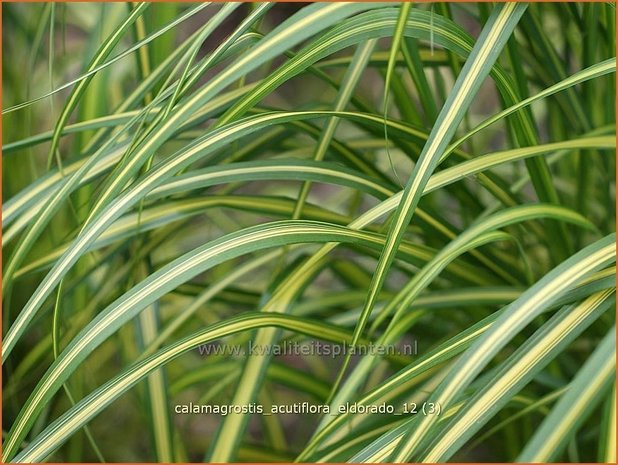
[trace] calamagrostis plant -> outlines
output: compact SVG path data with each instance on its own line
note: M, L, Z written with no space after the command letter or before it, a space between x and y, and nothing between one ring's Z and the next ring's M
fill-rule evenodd
M304 462L615 461L615 4L353 3L308 4L49 3L3 4L3 461L300 461ZM297 414L267 414L286 405Z

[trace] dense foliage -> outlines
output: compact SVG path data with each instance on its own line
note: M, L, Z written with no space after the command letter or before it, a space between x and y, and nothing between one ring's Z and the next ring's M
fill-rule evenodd
M3 262L3 461L300 461L304 462L615 461L615 3L368 3L297 4L243 3L3 3L2 232ZM247 353L247 347L279 348L268 353ZM372 346L388 351L360 351Z

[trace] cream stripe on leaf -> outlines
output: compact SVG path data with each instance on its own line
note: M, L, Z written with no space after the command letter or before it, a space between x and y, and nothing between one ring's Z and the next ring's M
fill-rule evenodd
M511 3L496 6L455 83L454 87L441 111L435 124L404 189L401 200L394 215L387 237L387 241L374 272L365 304L355 329L355 340L360 338L395 255L396 250L411 219L425 187L443 152L446 148L484 79L489 73L503 46L526 8L526 4ZM347 353L331 395L335 395L338 385L345 373L351 356ZM332 408L336 409L339 403L334 401Z
M615 60L611 59L594 65L572 75L568 78L512 106L489 118L452 144L448 148L442 157L445 157L465 141L483 129L513 113L539 100L564 90L576 84L599 77L611 72L615 72ZM3 204L3 225L9 225L28 199L32 199L30 203L35 200L32 196L46 185L51 182L51 178L43 177L44 182L37 181L22 192L14 196ZM100 118L91 122L74 124L76 130L83 126L83 130L100 127L94 122L101 120L101 124L107 122L111 125L123 123L131 120L127 116L120 115ZM73 173L82 162L77 162L64 168L64 172L68 174ZM19 147L17 143L3 145L3 154L14 150L13 146ZM51 138L51 131L44 137L38 137L43 141ZM2 240L3 244L7 241L4 232ZM62 177L58 175L53 178L61 181ZM80 185L84 182L89 178L81 178ZM31 187L41 185L36 191ZM74 126L67 126L63 134L69 129ZM205 110L209 110L207 105L201 113ZM236 94L237 90L229 93ZM101 166L99 171L105 167Z
M573 211L551 205L538 204L514 207L503 210L488 217L479 219L453 240L442 248L439 253L410 279L382 310L376 321L376 325L393 314L391 321L378 340L378 344L391 344L396 334L395 327L405 312L424 289L426 289L445 267L449 263L461 254L480 246L492 239L487 237L492 231L516 223L537 218L557 219L561 221L574 222L579 225L594 230L594 226L581 216ZM358 363L342 387L335 401L335 405L340 405L352 399L353 394L379 359L375 354L367 354ZM492 240L500 240L499 236Z
M464 350L483 334L499 316L507 310L508 306L497 311L443 343L411 365L391 377L356 401L360 405L378 404L391 400L392 393L396 391L398 386L404 386L407 382L440 363L450 359ZM564 305L586 298L593 293L608 290L612 291L615 287L615 266L593 274L595 277L592 281L585 279L574 289L570 291L562 298L555 302L554 306ZM353 415L345 413L337 416L313 437L299 457L299 461L306 462L316 461L317 457L311 454L328 435L343 425ZM416 301L420 305L424 299L420 298ZM366 457L358 460L366 461ZM522 294L518 294L514 300Z
M421 462L446 462L463 445L501 408L547 364L605 311L615 305L615 290L611 289L593 295L580 304L567 307L558 312L508 358L501 365L500 371L471 399L467 400L456 416L440 433L438 438L423 457Z
M250 415L233 413L223 418L214 435L213 440L205 455L204 460L210 462L230 462L236 459L235 455L245 433ZM268 367L271 362L271 357L257 356L248 356L231 401L235 405L247 405L255 402L260 391ZM359 45L349 66L341 82L333 107L334 111L341 111L345 109L367 65L370 56L376 44L376 40L369 40ZM286 293L276 293L261 307L263 312L287 312L304 287L304 280L298 279L292 284L286 287ZM332 140L339 123L339 118L333 117L326 121L317 141L313 155L313 162L321 162L325 156L328 148L332 145ZM280 337L280 331L272 328L265 328L258 331L255 336L255 344L264 347L275 345ZM292 215L292 219L299 219L306 208L305 203L311 187L310 182L305 181L300 188ZM321 259L309 262L313 267L305 276L310 277L321 268ZM289 273L292 275L300 270L298 266ZM227 120L225 115L221 121Z
M441 432L427 439L434 439L434 447L417 462L428 463L439 463L449 460L445 455L438 456L436 448L449 442L453 436L453 427L461 425L461 431L466 437L458 438L458 443L465 444L468 436L472 436L477 429L466 429L480 421L482 426L482 418L469 411L476 406L494 412L510 400L514 392L527 382L561 350L572 341L604 312L615 303L615 289L612 288L591 296L580 304L565 307L557 313L501 365L494 378L484 381L479 392L470 399L460 402L442 413L439 420L440 424L447 422L454 415L453 420L449 422ZM354 462L384 462L402 440L405 432L416 427L422 416L413 416L400 426L375 440L350 460ZM502 396L499 404L489 403L487 396L492 393ZM523 360L515 355L530 352ZM449 455L457 451L457 447L453 447ZM502 315L508 307L498 312ZM485 417L492 412L484 411Z
M544 420L517 459L518 462L549 462L557 459L571 437L572 433L594 412L596 406L610 389L615 378L616 366L616 350L615 327L612 327L602 341L571 382L567 391Z
M211 267L237 256L271 247L304 242L355 242L362 243L366 234L340 226L308 221L282 221L251 227L229 234L196 249L178 258L151 275L102 311L78 334L60 354L34 389L15 421L3 446L4 460L11 460L42 409L71 373L89 354L96 347L110 336L121 326L139 313L139 311L182 283Z
M137 147L129 160L115 176L90 211L88 218L75 242L75 249L62 260L49 273L26 304L7 334L2 347L2 357L3 363L24 330L27 322L53 290L82 252L84 243L92 239L92 224L105 217L105 211L115 202L116 196L140 168L171 135L188 119L219 92L239 78L293 46L345 18L359 12L376 8L383 8L387 3L314 3L293 15L268 34L263 40L240 57L174 111ZM46 209L31 227L9 260L3 274L7 281L17 269L51 217L74 188L80 177L89 170L96 157L92 157L71 178L72 184L66 186L48 205Z
M323 340L340 343L350 341L350 335L348 331L335 326L304 319L295 316L270 313L247 312L241 315L219 322L163 348L154 354L130 366L120 374L97 389L79 402L47 427L17 455L13 458L12 462L41 462L52 453L86 423L117 398L157 368L175 359L184 353L205 343L238 333L266 327L278 327ZM3 450L5 461L9 460L7 451Z
M508 311L504 313L493 323L491 328L462 355L445 379L431 396L430 401L439 404L444 409L448 409L454 400L474 379L499 351L522 329L549 306L553 304L576 284L587 276L603 267L615 262L615 234L610 234L583 249L552 270L539 281L525 292L514 302L507 307ZM390 459L400 459L395 461L403 461L413 456L437 420L434 414L422 418L400 443L396 451Z

